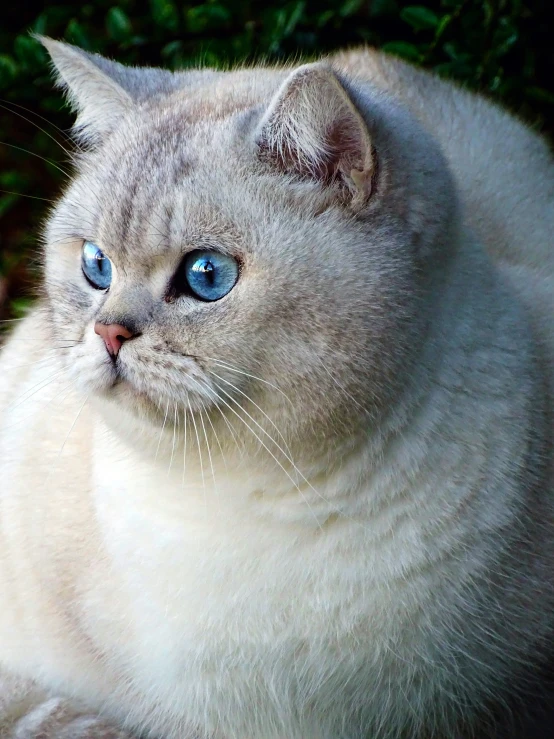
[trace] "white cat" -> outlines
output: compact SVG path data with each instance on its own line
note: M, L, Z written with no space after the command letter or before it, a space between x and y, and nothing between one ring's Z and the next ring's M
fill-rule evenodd
M545 143L493 105L377 52L362 50L294 69L259 68L181 73L131 69L48 39L43 40L72 103L78 111L76 173L51 215L45 233L44 297L9 339L0 359L0 662L8 680L34 679L37 688L5 687L1 737L121 737L124 730L162 739L341 739L467 736L511 721L512 707L534 694L551 645L554 626L554 249L554 167Z

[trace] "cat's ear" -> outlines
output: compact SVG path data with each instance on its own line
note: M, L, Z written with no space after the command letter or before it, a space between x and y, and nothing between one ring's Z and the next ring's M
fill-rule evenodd
M126 68L97 55L90 54L74 46L45 37L38 36L38 40L43 44L49 53L58 78L58 83L65 89L72 107L77 111L78 115L75 127L78 136L86 141L91 142L101 139L114 129L120 119L133 108L134 103L131 95L120 83L121 70Z
M257 143L261 156L285 172L315 179L340 189L354 203L360 205L369 200L375 168L375 158L370 134L362 116L331 67L322 63L306 64L294 71L284 83L269 106L257 133Z

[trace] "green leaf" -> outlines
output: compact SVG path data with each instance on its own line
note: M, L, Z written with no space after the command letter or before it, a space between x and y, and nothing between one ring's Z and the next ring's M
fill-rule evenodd
M342 17L347 17L355 14L360 8L362 4L363 0L347 0L342 3L340 8L339 13Z
M46 35L48 20L48 16L47 12L43 12L36 18L32 26L33 31L38 34L42 35Z
M435 29L439 24L439 18L435 12L428 8L423 6L409 6L401 10L400 15L401 19L408 23L415 31Z
M18 67L14 59L8 55L0 54L0 87L6 87L13 82L18 73Z
M466 63L472 60L472 55L466 51L460 50L457 44L451 42L447 42L442 46L445 52L453 61Z
M162 58L164 58L166 64L167 64L173 69L177 69L182 67L184 63L184 59L183 50L184 46L183 42L179 40L175 40L168 43L162 48L161 53Z
M231 16L230 11L225 7L217 3L206 3L206 4L193 7L186 11L186 18L188 30L194 33L199 33L210 28L215 28L224 24L230 20Z
M84 28L74 17L68 23L65 34L65 38L75 44L84 49L89 50L91 46Z
M179 15L176 7L172 0L150 0L153 20L158 26L173 32L177 31L179 27Z
M386 43L382 47L383 51L401 57L410 61L419 62L422 60L422 54L416 45L402 41L394 41Z
M283 34L285 37L292 34L302 17L304 13L305 6L305 2L301 1L297 2L290 15L284 29Z
M0 194L0 216L5 215L13 205L18 202L19 196L12 194Z
M106 15L106 28L110 36L116 41L120 42L125 42L129 40L132 34L132 27L131 22L125 12L120 7L111 7Z
M526 96L532 99L552 105L554 105L554 93L550 91L540 87L536 86L531 86L525 90Z
M435 37L437 38L441 36L452 20L452 15L446 13L440 20L435 32Z
M495 56L498 58L506 54L516 43L519 37L518 30L510 19L502 16L499 21L498 26L493 35L492 46Z
M335 17L335 11L331 10L327 10L320 14L317 19L316 23L318 28L322 28L331 20Z
M369 14L371 18L376 18L388 16L392 16L398 13L398 9L396 0L373 0L370 5Z
M8 170L0 173L0 184L2 188L11 190L22 189L28 184L28 177L23 176L18 170Z
M14 53L18 60L27 68L42 67L46 60L46 55L41 44L29 35L18 35L14 41Z

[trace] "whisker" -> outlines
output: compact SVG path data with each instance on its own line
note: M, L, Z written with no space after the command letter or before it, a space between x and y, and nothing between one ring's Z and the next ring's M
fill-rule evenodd
M71 382L61 389L60 394L55 395L46 403L42 406L41 411L43 411L51 405L55 401L62 403L67 397L71 392L73 388L73 383ZM19 425L26 422L30 419L34 417L34 411L24 417L18 419L16 422L2 427L6 430L17 427Z
M56 461L59 461L71 434L72 433L83 410L90 396L90 394L85 397L83 402L79 408L77 413L72 423L56 456ZM48 484L54 473L54 464L49 464L50 469L43 484L45 488L49 485Z
M224 389L216 385L217 389L221 392L241 409L245 414L260 430L263 434L267 436L288 461L294 466L293 460L289 457L288 453L284 450L250 413L240 405L237 400Z
M313 492L324 502L333 505L331 501L326 498L323 494L319 492L305 476L297 466L294 461L266 430L228 393L222 387L216 386L218 390L224 394L244 412L247 416L275 446L283 455L288 462L292 465L293 469ZM364 527L363 523L343 512L339 509L335 507L334 512ZM296 482L295 484L300 493L300 489ZM291 480L293 478L286 472Z
M278 465L293 484L306 504L318 527L322 532L323 529L315 512L298 484L290 474L286 468L264 442L258 434L224 399L220 398L220 399L228 408L250 431L263 447L270 455ZM272 442L278 446L269 434L262 429ZM240 409L244 411L244 409L231 397L230 399L237 404ZM221 388L217 388L224 392Z
M217 492L215 472L213 464L211 451L204 421L204 415L201 409L200 412L200 419L206 444L207 452L212 475L212 483L216 499L219 499Z
M196 437L200 466L202 483L203 487L205 501L206 507L206 515L208 512L208 505L206 491L204 471L202 455L201 451L199 435L197 426L193 411L191 411L191 419L193 423Z
M0 99L0 103L6 104L17 107L39 118L47 123L55 129L70 143L80 149L81 148L77 142L65 131L47 118L32 110L15 102L4 99ZM31 123L33 121L28 121Z
M228 472L228 467L220 441L213 423L211 419L210 415L207 411L206 415L214 436L218 445L220 452L221 457L223 461L225 468ZM218 410L222 411L218 406Z
M241 445L229 420L223 412L221 408L218 403L220 397L213 390L216 401L215 405L227 427L231 436L234 441L238 451L241 458L241 460L244 456L244 449L243 445Z
M54 162L36 153L21 147L5 142L0 141L0 145L19 150L36 157L40 159L49 164L57 169L66 177L70 177L69 173L64 170Z
M11 109L4 104L0 103L0 107L14 115L15 115L29 123L45 134L47 136L53 141L60 146L60 147L68 156L72 157L74 155L52 135L47 131L36 123L20 113Z
M237 386L221 377L216 373L209 369L210 374L214 375L218 379L231 387L255 406L263 415L275 429L278 435L281 439L289 455L292 454L287 442L285 438L275 423L263 409L245 393L237 387Z
M279 392L294 409L294 405L288 396L284 392L283 390L273 383L270 382L253 374L237 368L222 360L209 357L203 357L203 358L216 363L228 370L249 377L269 386Z
M164 431L167 419L169 408L169 401L170 403L169 399L167 402L165 414L164 419L160 433L157 447L155 456L155 460L157 460Z
M57 456L58 460L62 454L66 444L72 432L75 427L79 417L80 417L81 413L85 406L90 396L90 394L85 397L85 398L77 413L77 414L64 440L59 452Z
M184 436L183 459L183 488L185 484L186 464L187 440L187 410L185 407L184 412Z
M27 391L28 394L23 398L16 404L7 406L7 410L11 411L17 408L39 392L53 382L56 377L67 372L67 368L63 368L48 377L47 381L41 380L38 384L33 386L34 387L30 389L34 392Z
M232 437L235 442L241 458L244 456L244 451L241 447L233 429L229 421L218 404L218 402L220 399L216 392L206 384L201 384L197 379L193 377L189 377L189 380L193 381L201 390L208 391L212 396L215 401L215 405L220 413L224 422L225 422Z
M174 424L173 435L172 448L169 465L167 474L169 475L172 465L175 451L176 441L176 431L178 418L177 411L177 403L174 403Z
M52 205L55 201L51 199L40 197L18 192L0 189L0 193L7 194L15 195L19 197L23 197L40 200L48 203Z
M28 367L37 367L41 364L51 359L51 357L45 357L41 359L36 359L30 362L19 364L13 364L6 367L7 371L11 371L17 369L22 369Z

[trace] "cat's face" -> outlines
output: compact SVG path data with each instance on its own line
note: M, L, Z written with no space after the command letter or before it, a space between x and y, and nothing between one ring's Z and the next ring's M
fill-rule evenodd
M444 222L451 210L448 177L441 158L418 128L376 95L372 120L361 114L331 70L315 65L293 73L263 70L194 76L193 83L183 74L175 90L156 96L136 92L137 71L124 92L121 67L98 69L99 61L82 56L84 67L71 76L81 57L75 50L48 41L53 58L78 105L93 147L81 158L78 173L53 214L47 229L46 285L54 330L73 378L84 393L107 398L162 425L168 414L204 411L220 422L240 416L250 424L277 424L289 441L312 434L321 440L340 429L361 427L380 413L397 390L424 330L420 319L425 267L448 229ZM112 358L97 330L99 324L121 324L131 335Z

